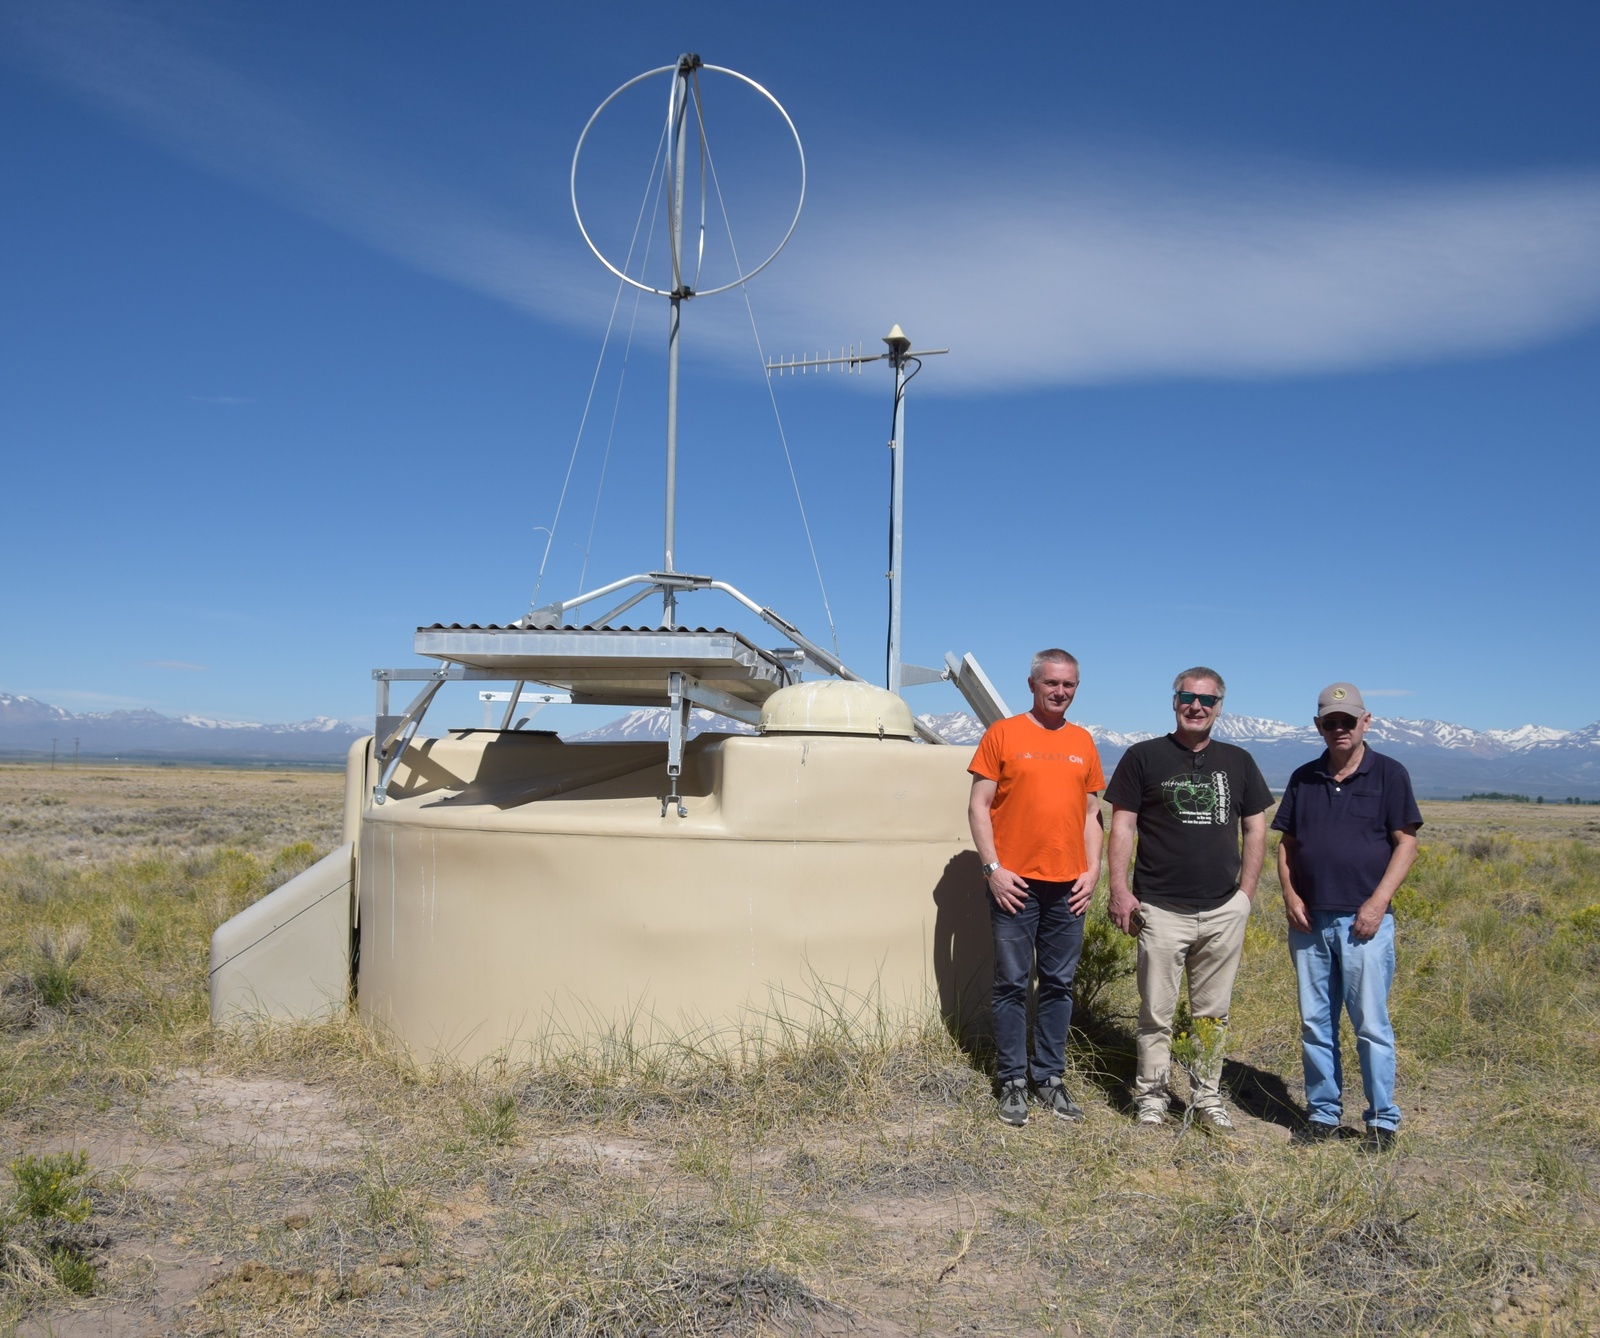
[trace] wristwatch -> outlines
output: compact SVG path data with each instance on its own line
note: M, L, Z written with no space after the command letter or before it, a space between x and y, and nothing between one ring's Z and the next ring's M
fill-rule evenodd
M995 861L981 865L983 875L986 879L1003 866L999 861Z

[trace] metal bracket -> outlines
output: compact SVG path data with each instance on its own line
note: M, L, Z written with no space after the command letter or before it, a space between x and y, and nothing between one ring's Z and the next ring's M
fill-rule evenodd
M511 730L515 709L523 703L530 706L528 719L548 705L571 703L571 693L549 691L527 692L525 681L517 683L517 692L479 691L478 697L484 708L484 729L494 729L493 706L501 702L508 703L501 725L502 732Z
M973 656L969 652L958 661L953 653L947 653L945 659L951 680L986 728L1011 714L1003 700Z
M687 676L680 671L669 671L668 759L667 768L669 793L662 800L661 817L666 817L670 805L675 805L679 818L687 818L688 812L679 793L679 786L690 705L690 700L685 691Z
M372 670L371 675L377 685L380 712L387 709L387 686L388 682L411 681L431 681L438 677L448 681L508 681L508 675L497 671L473 668L460 665L449 665L443 668L416 667Z
M753 725L760 725L761 709L718 689L707 686L686 673L682 678L682 689L684 698L691 703L722 716Z

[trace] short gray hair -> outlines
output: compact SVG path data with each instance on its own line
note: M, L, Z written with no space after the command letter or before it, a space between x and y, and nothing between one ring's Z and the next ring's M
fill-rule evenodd
M1173 683L1173 689L1175 693L1181 690L1184 682L1190 679L1209 679L1215 682L1219 690L1218 695L1225 696L1226 690L1225 682L1220 674L1215 670L1205 666L1194 666L1183 671L1176 676Z
M1036 678L1041 667L1047 663L1066 663L1081 671L1081 667L1076 657L1064 649L1056 648L1048 648L1039 651L1033 656L1030 665L1029 680Z

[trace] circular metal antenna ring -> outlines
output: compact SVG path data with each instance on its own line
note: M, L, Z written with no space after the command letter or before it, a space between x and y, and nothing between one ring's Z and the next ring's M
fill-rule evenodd
M578 203L576 179L581 153L588 134L599 117L616 98L640 82L666 72L676 72L680 67L675 63L646 71L623 84L604 100L591 116L577 142L571 167L570 186L573 209L580 232L592 252L608 270L622 281L644 292L667 297L673 296L672 291L654 287L635 280L619 269L603 254L586 229ZM793 137L800 162L800 191L796 209L787 230L774 250L757 266L728 283L689 294L693 296L708 296L730 290L748 281L770 265L787 244L798 223L805 197L806 169L803 147L794 123L782 105L764 86L737 71L704 63L700 68L733 77L762 95L780 114Z

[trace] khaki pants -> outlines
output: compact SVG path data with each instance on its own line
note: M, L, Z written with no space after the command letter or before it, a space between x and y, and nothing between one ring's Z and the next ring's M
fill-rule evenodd
M1252 902L1242 891L1217 908L1198 912L1150 899L1140 903L1145 924L1138 941L1137 980L1140 998L1135 1096L1137 1106L1166 1109L1172 1028L1182 976L1187 969L1191 1016L1213 1018L1225 1029ZM1219 1105L1220 1047L1214 1064L1204 1073L1191 1101L1196 1108Z

